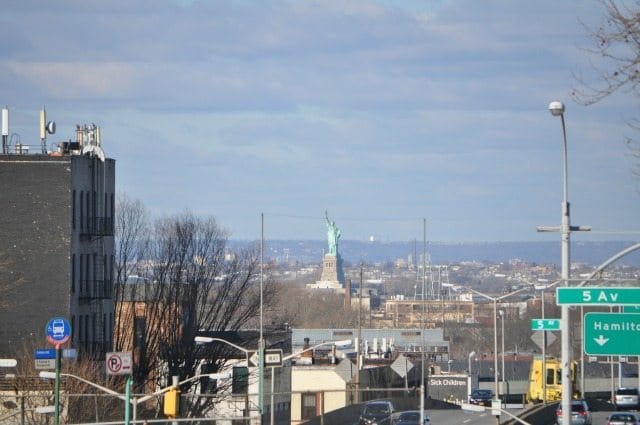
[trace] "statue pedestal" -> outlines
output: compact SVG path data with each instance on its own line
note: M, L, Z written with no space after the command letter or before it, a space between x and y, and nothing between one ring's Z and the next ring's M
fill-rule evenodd
M313 289L330 289L344 291L344 282L345 282L342 264L342 260L339 254L338 255L330 254L325 254L322 273L319 281L314 284L307 284L307 287Z

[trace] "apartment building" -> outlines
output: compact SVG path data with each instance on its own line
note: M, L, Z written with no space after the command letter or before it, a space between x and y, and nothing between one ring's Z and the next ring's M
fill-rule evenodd
M63 346L76 348L79 354L104 358L104 353L111 350L112 342L114 302L113 295L115 188L115 159L105 158L101 147L99 129L94 125L77 126L75 141L61 142L49 150L43 142L34 149L23 143L7 141L6 124L3 120L3 145L0 159L0 308L0 355L13 356L19 354L20 350L46 346L45 327L49 319L56 316L66 317L72 327L72 338Z

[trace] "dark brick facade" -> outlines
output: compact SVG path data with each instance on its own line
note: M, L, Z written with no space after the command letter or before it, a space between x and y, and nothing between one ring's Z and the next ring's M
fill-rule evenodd
M76 156L20 155L0 155L0 356L15 357L25 348L46 347L45 327L49 319L55 316L63 316L72 322L73 331L77 334L76 319L83 315L86 327L92 321L92 330L98 329L102 333L98 339L94 334L82 341L75 334L73 342L64 345L83 349L82 344L100 342L100 350L109 349L112 329L107 322L113 320L112 300L93 300L82 302L78 288L78 266L74 261L80 252L106 252L111 258L113 253L113 232L94 238L83 237L78 222L80 207L75 194L94 184L90 169L102 170L107 182L103 178L98 192L100 202L113 203L115 163L112 159L96 165L97 158ZM110 205L107 214L112 224L114 206ZM92 217L83 210L89 221L95 218L96 211L91 211ZM107 271L107 281L113 275Z

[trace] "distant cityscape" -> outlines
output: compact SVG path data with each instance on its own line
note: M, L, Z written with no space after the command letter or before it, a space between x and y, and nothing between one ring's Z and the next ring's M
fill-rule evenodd
M538 242L487 242L459 243L427 242L427 260L434 264L447 264L471 261L498 263L518 259L531 263L559 265L560 259L560 241L555 238L553 240ZM398 259L421 258L423 241L393 242L372 242L345 240L340 242L340 252L346 264L394 262ZM321 263L326 244L326 240L265 240L265 257L280 263L295 262L306 264ZM571 245L571 262L596 267L617 253L635 244L629 241L573 241ZM640 266L640 251L631 253L616 262L614 266ZM250 241L231 241L230 247L246 246Z

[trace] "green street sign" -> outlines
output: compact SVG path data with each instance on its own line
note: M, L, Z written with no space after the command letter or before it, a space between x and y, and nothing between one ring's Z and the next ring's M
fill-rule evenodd
M640 355L640 314L624 313L587 313L584 317L584 352L589 355Z
M531 330L538 331L556 331L560 330L560 319L532 319L531 324Z
M640 304L640 288L622 287L560 287L556 289L556 295L557 305L636 305Z
M623 306L623 312L626 313L640 313L640 305L634 305L636 306L630 305L628 306Z

